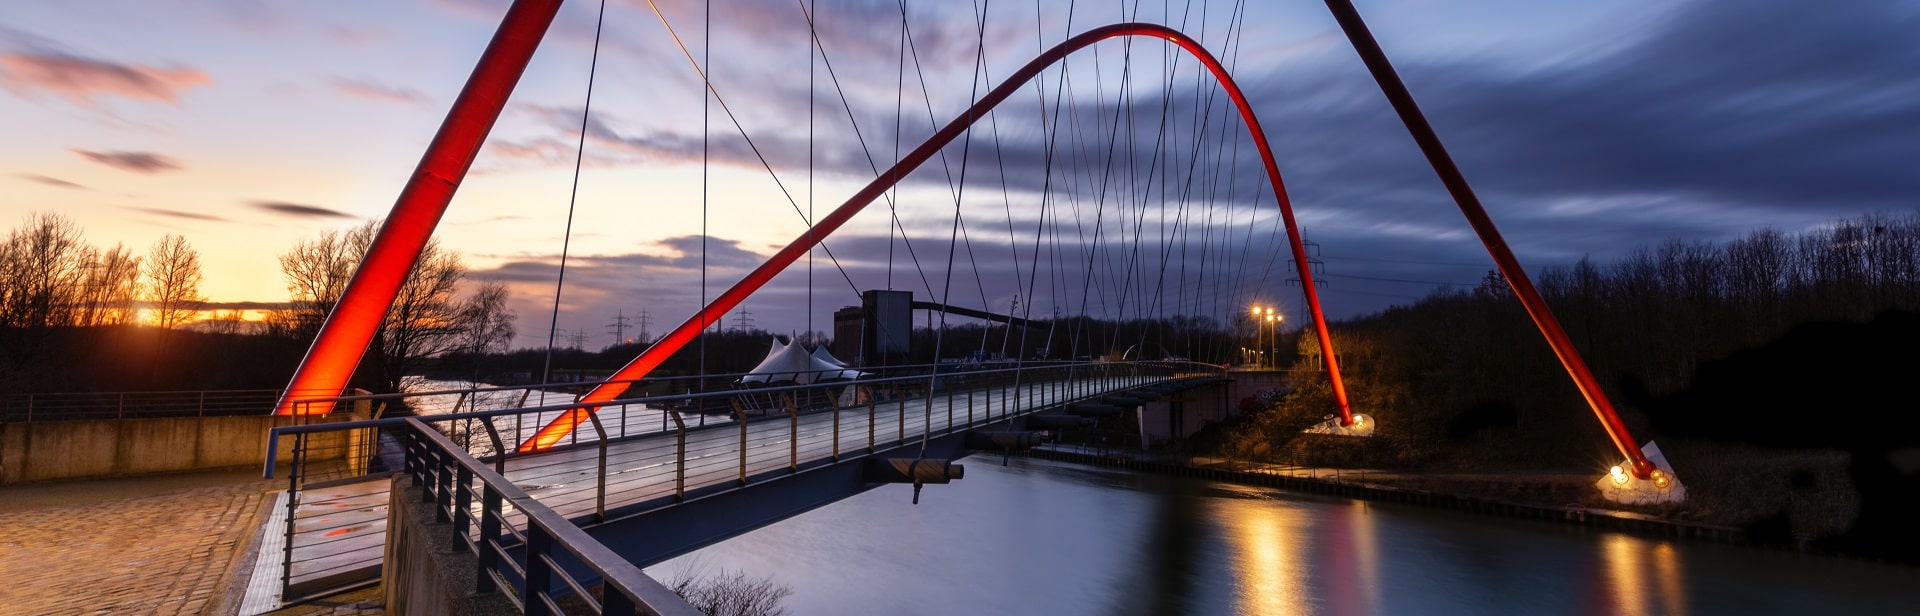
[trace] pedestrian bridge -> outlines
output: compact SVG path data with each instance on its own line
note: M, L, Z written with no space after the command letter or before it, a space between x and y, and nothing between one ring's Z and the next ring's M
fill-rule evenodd
M1149 407L1170 422L1196 404L1213 411L1226 408L1226 373L1222 367L1184 362L1046 363L1001 369L904 368L874 379L637 398L601 404L584 427L549 449L526 453L515 448L555 418L583 407L577 402L524 406L567 395L526 388L492 388L386 396L347 396L329 401L347 407L441 406L445 414L294 426L274 430L269 458L283 458L289 494L269 530L285 542L261 558L278 559L282 600L313 596L378 580L386 547L391 475L410 473L428 501L481 559L485 578L524 588L531 517L546 516L578 528L632 567L643 567L887 483L925 483L942 483L961 474L946 463L975 451L1016 449L1065 432L1136 433ZM577 566L581 580L598 578L592 567Z

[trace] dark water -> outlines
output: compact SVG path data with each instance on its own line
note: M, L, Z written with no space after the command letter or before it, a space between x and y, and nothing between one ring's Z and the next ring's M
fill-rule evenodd
M926 487L920 506L912 506L907 486L886 486L649 569L656 578L740 568L794 588L785 604L792 614L1034 614L1843 614L1920 613L1920 569L1593 531L1548 523L1486 517L1017 458L1004 469L996 457L967 459L967 478L952 485Z

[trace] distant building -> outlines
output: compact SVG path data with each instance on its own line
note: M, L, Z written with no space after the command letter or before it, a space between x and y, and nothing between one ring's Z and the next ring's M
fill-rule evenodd
M833 355L855 366L862 365L861 348L864 312L861 306L848 306L835 311L833 318L833 336L829 348Z

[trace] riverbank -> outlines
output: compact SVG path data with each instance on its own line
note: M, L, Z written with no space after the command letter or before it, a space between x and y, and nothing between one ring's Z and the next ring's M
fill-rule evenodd
M1023 454L1035 458L1276 488L1284 490L1406 504L1502 516L1553 521L1608 530L1616 530L1657 537L1673 537L1740 545L1757 545L1741 528L1666 519L1648 514L1571 505L1552 505L1412 488L1388 483L1408 478L1404 473L1386 473L1365 470L1304 468L1201 457L1185 457L1080 449L1073 446L1048 445L1029 450Z

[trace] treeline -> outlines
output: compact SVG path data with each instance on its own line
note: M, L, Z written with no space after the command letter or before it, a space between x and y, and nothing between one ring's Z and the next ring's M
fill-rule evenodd
M135 323L144 309L146 323L170 330L191 321L205 302L198 289L202 278L198 254L181 235L168 235L158 240L142 257L120 243L106 249L87 244L77 223L55 213L32 214L21 226L10 231L0 245L0 327L26 328L122 325Z
M1865 322L1888 310L1920 311L1920 215L1868 215L1793 235L1766 229L1726 243L1672 241L1638 249L1611 263L1581 262L1538 272L1536 284L1630 426L1643 441L1658 436L1649 430L1649 401L1689 388L1702 365L1780 338L1797 325L1824 322ZM1503 279L1493 274L1475 289L1442 289L1411 305L1335 325L1333 335L1356 411L1378 415L1383 436L1400 462L1464 466L1587 466L1616 457L1582 398ZM1295 417L1288 425L1317 419L1332 408L1323 378L1308 378L1286 407ZM1302 337L1300 369L1309 369L1319 352L1313 338ZM1291 433L1277 431L1242 443L1291 440ZM1887 389L1892 383L1855 383L1816 386ZM1805 358L1814 361L1866 361L1842 355ZM1803 383L1755 382L1753 387L1793 387Z
M915 328L911 363L932 363L937 337L941 358L967 357L1048 360L1090 359L1104 357L1129 360L1183 358L1219 364L1234 361L1244 333L1238 335L1213 317L1175 315L1161 318L1139 318L1116 321L1085 316L1033 321L1031 327L1009 326L1002 323L956 322L952 317L943 330L937 326Z
M269 312L265 320L244 328L238 311L206 314L199 255L181 235L165 235L142 256L120 245L102 249L87 244L80 226L59 214L35 213L6 235L0 246L0 388L9 393L256 388L282 388L376 236L380 221L371 221L350 229L324 231L301 241L278 259L287 284L287 304ZM397 391L402 375L421 369L429 359L456 352L472 354L503 350L515 331L504 285L487 281L471 282L459 255L430 242L407 276L349 385L375 391Z
M1868 215L1795 234L1765 229L1725 244L1671 241L1635 250L1606 265L1587 260L1537 273L1534 280L1630 426L1643 441L1654 436L1646 419L1650 400L1691 387L1700 365L1780 339L1794 326L1816 322L1863 322L1888 311L1920 311L1920 215ZM1335 325L1331 331L1357 412L1381 416L1380 429L1400 459L1477 466L1489 464L1591 464L1616 457L1582 398L1503 278L1493 273L1473 290L1439 290L1415 303ZM1302 423L1332 411L1323 378L1307 378L1289 407ZM1320 352L1312 338L1302 338L1300 368L1310 368ZM1866 357L1805 357L1805 361L1866 361ZM1802 385L1758 381L1754 388L1785 388ZM1844 388L1891 388L1892 384L1845 384Z
M1920 531L1912 528L1920 479L1899 452L1920 450L1920 416L1911 413L1911 379L1920 367L1920 214L1863 216L1795 234L1765 229L1726 243L1667 241L1605 264L1587 261L1538 273L1537 284L1640 444L1657 439L1690 489L1687 503L1667 513L1687 519L1746 527L1755 540L1792 542L1808 537L1831 549L1910 560L1920 551ZM1298 431L1334 411L1324 377L1308 377L1277 404L1222 431L1214 446L1223 455L1317 465L1471 470L1602 469L1621 460L1588 407L1503 280L1492 274L1476 289L1439 291L1415 303L1337 325L1332 330L1355 410L1378 417L1376 438L1363 442L1302 435ZM1608 506L1585 480L1558 485L1517 474L1504 481L1442 488L1484 490L1490 497ZM1305 337L1299 368L1308 368L1319 349Z

